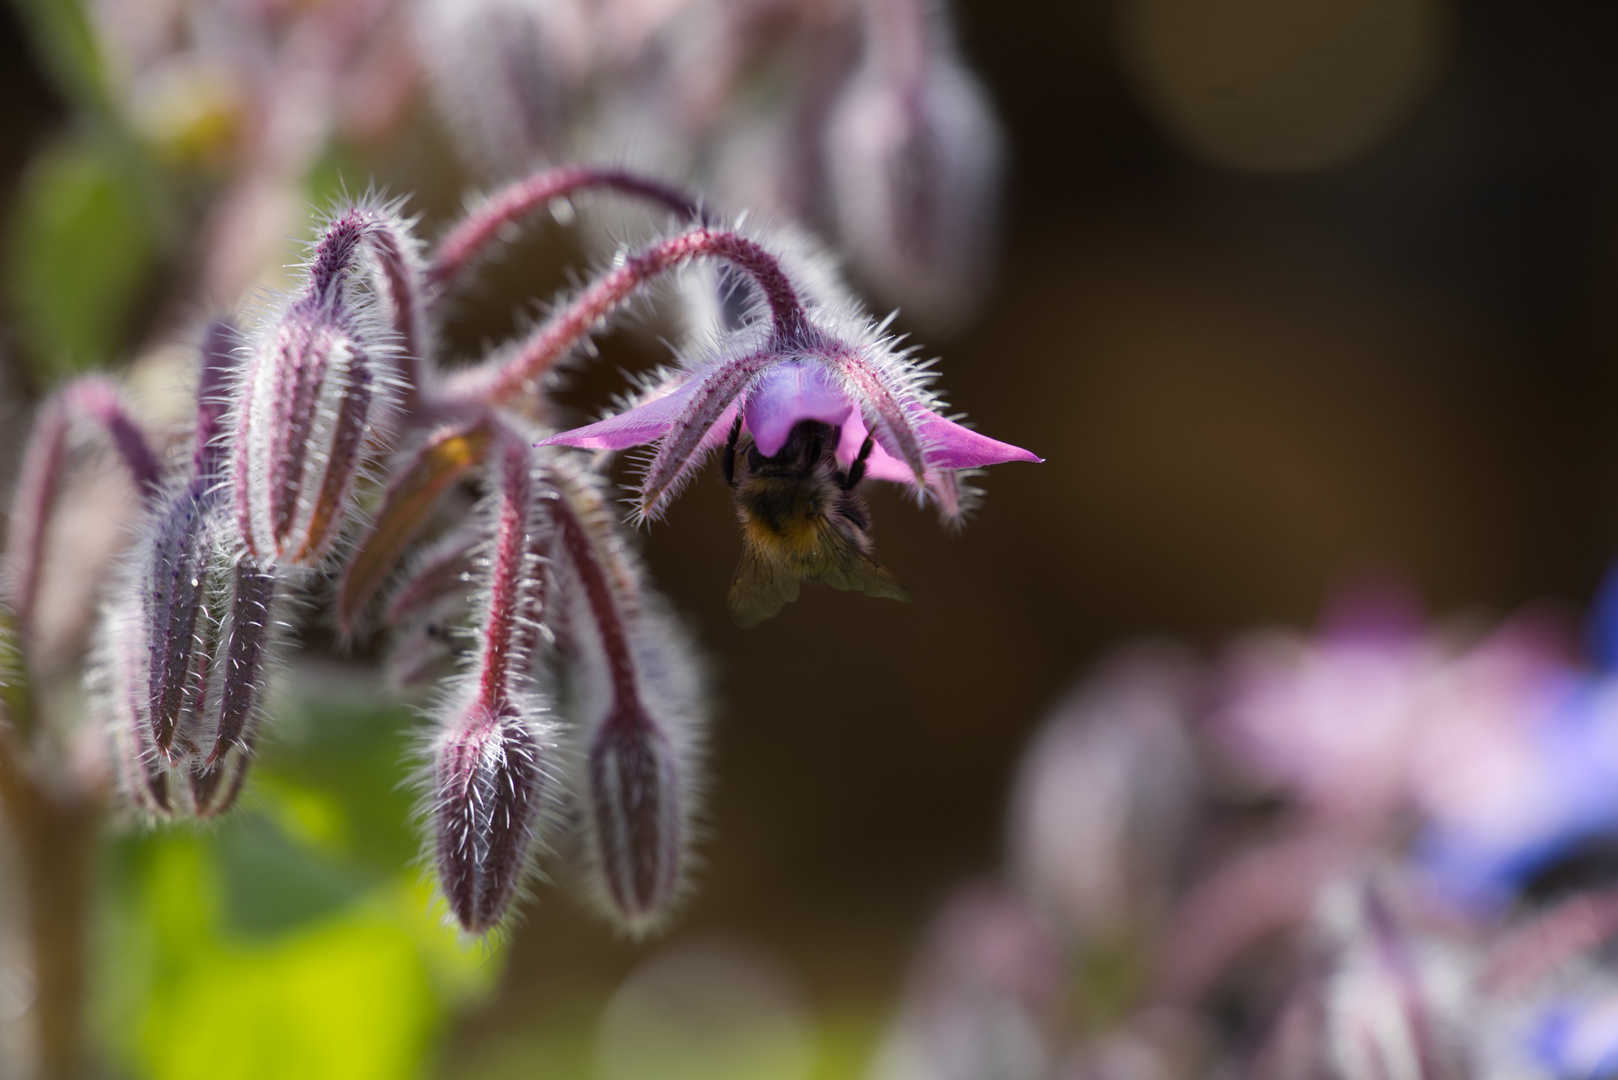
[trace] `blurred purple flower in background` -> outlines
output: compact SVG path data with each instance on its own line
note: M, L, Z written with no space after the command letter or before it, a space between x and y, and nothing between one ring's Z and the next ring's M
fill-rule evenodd
M1206 1076L1385 1078L1600 1077L1613 1070L1609 944L1618 937L1618 863L1607 857L1618 829L1618 694L1609 677L1579 664L1568 627L1540 615L1521 615L1492 632L1423 625L1406 604L1372 592L1343 599L1313 637L1272 632L1242 637L1212 665L1160 646L1110 659L1063 703L1028 749L1013 790L1002 909L1041 912L1040 956L1024 956L1027 970L1063 969L1070 993L1018 1011L1010 989L985 1000L968 974L911 984L876 1075L949 1076L962 1033L999 1030L999 1015L1020 1016L1019 1037L981 1038L975 1075L1118 1077ZM965 1013L929 1039L918 1020L937 1000Z

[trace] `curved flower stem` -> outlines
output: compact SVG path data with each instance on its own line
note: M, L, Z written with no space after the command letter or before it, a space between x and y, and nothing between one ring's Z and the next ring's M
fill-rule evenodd
M571 564L591 611L608 669L615 705L607 719L606 724L638 722L643 715L634 657L628 630L618 597L589 528L576 510L572 500L580 495L576 486L552 470L550 479L558 494L549 506L561 546Z
M767 303L773 327L774 345L783 352L813 341L814 332L796 290L775 257L757 243L732 232L699 228L656 243L639 254L624 258L520 342L498 351L482 364L447 378L438 407L455 408L474 402L498 406L532 387L577 343L595 329L628 298L659 275L702 257L728 262L753 279Z
M400 364L403 381L401 404L407 409L414 408L421 381L421 369L426 357L428 336L418 261L410 256L406 240L393 227L376 229L371 236L371 250L376 261L379 290L387 297L393 318L393 327L400 341Z
M58 490L74 423L83 419L93 420L105 431L143 497L150 499L159 489L162 471L140 428L129 415L113 382L93 375L68 384L50 397L40 409L27 449L11 507L6 593L17 621L19 644L26 650L37 593L45 534Z
M1295 924L1305 918L1322 882L1358 848L1351 838L1333 835L1317 836L1301 832L1233 860L1195 888L1179 903L1162 935L1153 982L1158 999L1173 1004L1199 1000L1233 960L1265 935Z
M674 186L624 170L577 166L565 166L542 171L513 183L485 199L443 238L425 274L427 287L445 290L477 259L481 257L505 226L522 218L555 199L586 189L606 189L660 204L679 216L696 219L702 216L700 200Z

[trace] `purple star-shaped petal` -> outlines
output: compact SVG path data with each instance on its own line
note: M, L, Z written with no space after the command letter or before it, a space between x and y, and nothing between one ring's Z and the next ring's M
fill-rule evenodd
M704 453L725 440L739 408L744 428L766 457L778 453L797 424L811 420L841 429L837 457L845 467L852 463L868 434L874 443L865 463L867 477L909 485L937 497L948 517L959 514L954 471L1013 461L1042 461L1027 450L982 435L935 412L897 369L903 362L890 357L872 360L871 351L829 339L824 345L785 354L751 352L678 373L648 393L639 404L615 416L552 436L540 444L616 450L656 442L659 449L647 469L641 492L641 514L656 517L700 462Z

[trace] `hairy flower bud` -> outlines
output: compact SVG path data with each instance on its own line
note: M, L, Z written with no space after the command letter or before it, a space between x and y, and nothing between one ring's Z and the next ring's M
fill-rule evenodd
M553 154L563 140L592 43L583 10L574 1L536 3L520 0L430 0L417 6L417 29L431 92L462 155L476 168L488 174L505 175L521 172Z
M325 313L298 304L254 356L246 385L237 446L238 524L251 552L305 566L319 560L335 538L353 489L375 399L375 360L361 343Z
M237 525L249 551L263 561L313 566L326 554L347 520L355 484L378 440L377 428L391 401L395 374L393 342L410 337L416 298L412 265L397 264L414 250L389 211L361 207L334 217L314 250L305 291L265 327L251 351L236 389L236 438L231 473ZM388 295L395 311L392 325L376 312L375 294L364 294L351 283L367 248L377 250L378 290Z
M559 610L554 617L572 693L576 737L584 756L581 800L590 893L604 913L633 936L651 932L668 915L685 885L692 814L696 800L700 720L700 678L676 625L649 606L640 584L642 571L619 538L610 509L595 485L558 460L546 471L556 491L549 505L555 533L550 560Z
M683 837L679 799L680 777L672 747L645 715L615 715L597 731L589 750L587 763L589 815L602 884L614 908L631 929L656 918L672 903L680 883Z
M999 200L1001 141L998 125L983 88L946 45L930 42L915 47L924 54L900 71L876 55L853 76L827 121L825 157L839 233L857 268L889 302L947 332L968 319L987 284L992 264Z
M538 824L545 778L542 763L544 748L531 725L514 707L498 714L476 701L444 727L433 749L432 789L434 842L440 886L462 928L479 934L494 928L504 916L525 875Z
M128 573L117 587L106 627L112 720L125 788L149 813L208 816L227 808L238 793L254 737L254 726L265 686L277 595L277 579L246 557L233 558L222 502L202 478L172 497L155 513L140 542Z
M529 449L522 438L507 437L494 461L493 539L488 552L488 572L482 587L482 638L476 660L461 693L452 701L431 750L431 840L441 888L462 928L471 933L487 933L503 919L527 872L538 834L548 781L545 759L551 748L552 724L533 674L533 654L546 593L538 558L537 488Z

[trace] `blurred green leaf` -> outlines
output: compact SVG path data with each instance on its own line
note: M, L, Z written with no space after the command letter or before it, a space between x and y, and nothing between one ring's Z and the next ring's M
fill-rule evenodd
M77 0L14 0L37 56L59 89L81 106L99 106L106 101L105 77L99 51L82 3Z
M120 346L136 302L146 284L158 249L157 219L138 158L109 135L81 135L61 140L41 152L30 165L13 211L5 269L11 305L42 382L50 383L104 361Z
M370 170L359 156L339 141L327 145L305 175L304 184L310 206L317 213L326 213L338 205L351 202L367 193Z
M221 832L216 843L224 887L224 929L242 937L272 936L331 913L356 900L365 891L361 875L336 863L320 852L298 847L272 822L260 814L243 814L235 817Z
M210 835L176 830L121 840L115 847L108 902L103 1022L125 1068L153 1080L248 1080L296 1075L300 1080L402 1078L421 1074L449 1009L485 997L504 966L501 952L462 942L428 911L429 890L407 869L362 891L352 883L361 877L280 835L266 815L248 814ZM272 881L276 866L290 881ZM300 853L311 861L297 867Z
M415 799L406 782L413 768L418 717L405 706L334 692L317 698L289 695L276 705L276 739L267 747L256 770L256 785L276 795L283 828L316 846L359 865L390 875L413 862L421 848L412 824Z
M272 1080L292 1076L305 1080L396 1080L418 1072L440 1020L426 973L407 934L375 913L360 909L255 947L219 942L193 950L171 977L154 986L141 1035L143 1065L157 1080Z

